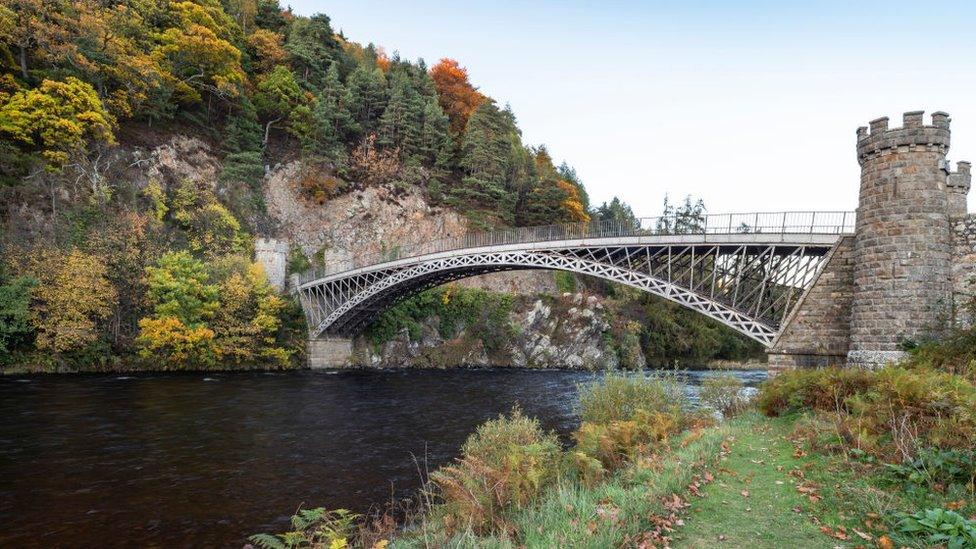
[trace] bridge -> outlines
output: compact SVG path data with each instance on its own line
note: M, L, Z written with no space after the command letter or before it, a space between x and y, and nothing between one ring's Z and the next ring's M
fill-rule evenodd
M361 332L376 316L402 299L445 282L492 272L531 269L562 270L635 287L699 312L763 344L769 351L771 368L798 367L840 363L876 365L900 358L903 342L940 333L952 316L961 274L973 274L973 262L966 250L976 255L976 220L966 214L966 197L970 184L970 163L960 162L954 173L946 160L949 144L949 118L944 112L933 113L931 125L923 125L921 110L904 114L904 127L888 129L888 118L877 119L857 131L857 153L862 172L858 211L754 213L649 218L505 229L428 242L400 242L390 248L292 276L291 287L300 299L309 327L311 344L340 345L320 353L323 365L337 365L351 350L347 339Z

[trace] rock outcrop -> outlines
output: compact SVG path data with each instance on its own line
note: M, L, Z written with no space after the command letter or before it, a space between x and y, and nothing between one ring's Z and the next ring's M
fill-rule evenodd
M364 340L357 340L353 363L360 367L391 368L446 368L458 366L474 367L491 366L497 367L560 368L593 370L618 367L619 361L611 340L607 336L610 325L608 314L598 297L567 293L557 297L541 296L520 299L509 318L515 327L515 335L501 348L488 352L481 340L464 334L452 339L443 339L438 332L438 318L428 318L423 325L420 337L412 341L405 328L394 339L377 348Z

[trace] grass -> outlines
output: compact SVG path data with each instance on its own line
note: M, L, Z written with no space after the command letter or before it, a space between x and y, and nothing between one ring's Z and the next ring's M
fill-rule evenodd
M728 454L717 468L715 480L702 491L704 498L693 499L683 527L678 530L673 547L706 548L719 544L730 547L776 548L783 547L830 547L834 545L811 520L810 513L812 505L807 496L797 490L798 479L790 472L807 468L812 459L794 455L794 447L786 438L790 428L784 420L766 420L755 414L748 414L730 422L729 427L734 437Z
M585 487L580 482L566 478L544 493L537 504L512 514L511 521L520 535L517 540L505 534L478 536L470 531L455 536L447 542L435 541L425 535L423 527L418 527L394 542L392 546L400 548L434 546L496 548L539 548L562 547L595 548L617 547L627 543L635 544L643 534L652 530L678 507L672 495L684 493L689 484L696 483L703 473L717 463L730 429L725 425L687 433L676 441L673 450L652 461L641 461L619 471L605 482L592 487Z

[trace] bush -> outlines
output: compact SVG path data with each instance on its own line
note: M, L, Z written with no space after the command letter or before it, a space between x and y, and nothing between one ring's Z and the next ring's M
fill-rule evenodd
M579 386L579 410L582 421L588 423L609 424L615 421L632 421L641 410L646 413L659 412L670 415L678 420L682 419L685 402L685 397L676 379L671 376L657 376L647 377L641 374L630 375L607 373L602 380Z
M349 546L350 539L355 533L357 528L356 521L361 517L344 509L329 511L323 508L301 510L290 519L294 530L283 534L258 534L250 536L247 540L255 545L267 549L287 549L301 547L344 548Z
M949 549L959 549L976 546L976 521L968 519L953 511L937 508L924 510L910 515L902 514L895 527L896 536L902 541L909 543L920 542L928 546L937 546Z
M521 508L536 498L542 490L556 479L561 455L560 445L555 434L543 432L537 420L525 416L516 407L508 417L503 416L485 423L466 441L462 449L462 457L450 466L443 467L431 474L431 479L444 503L438 509L444 526L449 534L471 530L478 534L509 531L510 527L505 515L508 510Z
M607 424L584 422L574 434L576 445L573 457L585 483L589 484L591 480L602 478L604 472L614 470L629 462L633 462L638 456L647 452L651 447L662 443L679 430L678 420L674 415L658 411L652 412L638 410L630 421L613 421ZM600 462L598 468L593 460Z
M976 326L958 331L943 341L930 341L922 343L910 350L910 356L904 366L912 368L929 368L964 376L972 382L976 382Z
M778 415L791 412L808 411L832 416L835 429L846 445L891 458L909 459L915 457L921 448L931 446L946 449L971 447L976 431L976 388L961 376L924 369L908 369L901 367L889 367L876 371L831 368L819 370L800 370L784 373L763 384L759 398L760 408L768 415Z
M769 416L776 416L805 410L826 411L842 409L845 401L851 395L865 392L874 382L875 374L867 370L852 368L835 368L795 370L782 373L768 380L762 385L758 398L758 404L763 413Z
M937 484L946 485L956 484L973 485L976 474L976 450L945 450L929 447L921 450L916 457L906 460L900 464L888 465L889 469L901 480L913 485L933 487Z
M743 394L743 384L737 377L729 375L722 375L705 379L702 384L700 395L702 402L720 413L725 417L732 417L744 410L749 403L749 399Z

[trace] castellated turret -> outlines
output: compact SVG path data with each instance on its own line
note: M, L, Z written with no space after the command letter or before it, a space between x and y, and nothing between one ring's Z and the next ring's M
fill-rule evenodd
M957 171L948 174L947 179L948 204L949 214L950 218L961 218L966 216L968 212L967 199L971 184L971 162L961 161L957 163Z
M851 313L849 363L870 366L882 365L902 357L902 343L942 334L946 325L950 309L950 261L951 231L949 215L965 209L965 194L969 186L968 165L962 164L950 185L946 157L950 144L949 114L942 112L932 113L930 126L924 124L923 111L905 112L902 127L888 129L888 118L880 118L857 130L857 156L861 169L859 204L854 249L854 289Z
M255 242L255 261L262 265L268 278L268 282L278 291L282 291L285 287L286 279L286 269L289 246L287 242L281 241L271 238L257 238Z

